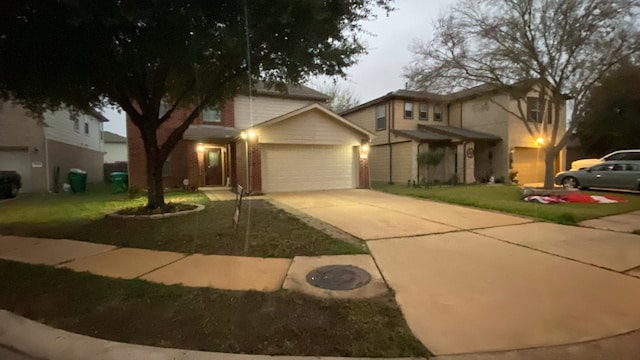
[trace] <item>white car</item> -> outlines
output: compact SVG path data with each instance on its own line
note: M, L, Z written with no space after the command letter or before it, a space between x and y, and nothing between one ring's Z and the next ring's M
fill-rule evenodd
M570 171L576 171L581 169L588 168L599 163L612 160L640 160L640 149L631 149L629 150L619 150L606 155L603 157L598 159L594 158L577 160L571 163L571 167Z

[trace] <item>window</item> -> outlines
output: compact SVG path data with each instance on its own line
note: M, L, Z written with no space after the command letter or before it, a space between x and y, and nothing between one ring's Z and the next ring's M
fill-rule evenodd
M215 122L217 123L221 121L221 118L219 109L215 108L209 108L211 109L207 109L203 110L202 114L203 118L203 122Z
M75 132L79 132L80 130L79 123L79 119L76 117L72 117L71 119L73 122L73 128Z
M87 119L85 119L84 122L84 133L85 135L89 135L89 123Z
M419 106L419 120L428 120L428 105L425 103L420 103Z
M440 105L434 105L433 110L434 108L434 121L442 121L442 114Z
M527 121L532 122L542 123L544 119L544 112L546 105L546 100L541 100L537 97L527 97ZM552 123L551 110L550 105L547 111L547 123Z
M160 118L164 116L169 110L169 106L163 99L160 103L159 110L159 116Z
M404 118L407 119L412 119L413 117L413 103L411 102L405 102L404 105Z
M376 108L376 130L380 131L381 130L385 130L386 128L386 108L384 104L382 105L378 105Z

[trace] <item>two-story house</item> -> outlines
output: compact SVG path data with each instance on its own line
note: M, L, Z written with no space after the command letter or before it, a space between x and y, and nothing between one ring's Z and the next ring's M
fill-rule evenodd
M340 115L375 134L371 147L369 159L371 180L398 183L445 181L455 181L465 183L486 182L492 177L509 182L510 174L517 172L515 178L520 184L542 182L544 178L544 150L528 132L518 116L518 102L508 94L492 91L486 85L446 95L442 95L419 91L403 90L394 91L346 111ZM542 126L542 122L551 122L550 113L542 114L542 109L551 110L550 106L543 107L537 97L537 92L531 91L525 104L521 104L529 121L538 123L540 129L551 129L551 123ZM445 153L440 165L430 167L421 165L418 160L419 154L439 148ZM562 106L558 137L565 132L565 107ZM564 167L564 150L556 160L556 171ZM540 132L539 137L548 139L548 135Z
M165 187L180 187L187 183L191 186L225 186L239 184L252 193L368 187L367 149L372 133L348 121L323 106L329 97L305 86L290 86L285 94L259 84L252 97L240 94L219 109L206 109L188 129L165 163L163 171L163 183ZM128 120L127 133L129 152L129 172L130 184L146 188L145 154L139 130ZM175 115L158 130L160 141L164 141L170 131L184 119L185 113Z
M6 101L0 108L0 166L1 170L16 170L22 177L22 192L43 191L52 191L57 183L59 187L67 180L66 175L70 169L77 168L87 172L89 182L102 181L103 149L102 130L104 122L108 121L105 117L96 111L75 116L66 110L44 113L44 120L36 120L22 107Z

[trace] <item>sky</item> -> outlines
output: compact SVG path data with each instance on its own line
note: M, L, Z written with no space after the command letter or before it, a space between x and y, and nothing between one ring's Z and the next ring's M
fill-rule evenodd
M430 41L434 22L447 7L453 4L457 0L395 0L394 6L396 10L387 15L382 11L377 11L378 19L364 23L364 29L374 35L362 35L368 49L368 54L361 56L358 63L347 70L347 80L336 80L340 86L349 89L362 103L395 90L405 88L405 80L402 76L403 68L411 62L410 46L416 39ZM126 136L125 121L125 114L112 110L105 110L104 114L110 121L104 124L104 130ZM332 80L325 78L312 79L311 83L318 84Z

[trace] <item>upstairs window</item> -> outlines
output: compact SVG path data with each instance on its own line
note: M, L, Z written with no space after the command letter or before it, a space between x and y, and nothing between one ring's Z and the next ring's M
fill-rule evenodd
M420 103L419 106L419 120L428 120L428 105L425 103Z
M378 131L387 129L386 128L386 113L385 106L383 103L382 105L378 105L376 108L376 130Z
M533 122L542 123L544 120L544 112L547 104L547 100L542 100L537 97L527 97L527 122ZM551 106L548 106L547 111L547 123L552 124L552 119Z
M434 105L433 110L434 108L434 121L442 121L442 114L440 105Z
M220 110L216 108L208 108L210 109L205 109L202 113L203 118L203 122L207 122L218 123L221 121L221 117Z
M85 135L89 135L89 123L87 119L85 119L84 122L84 133Z
M407 119L412 119L413 117L413 103L411 102L405 102L404 105L404 118Z

